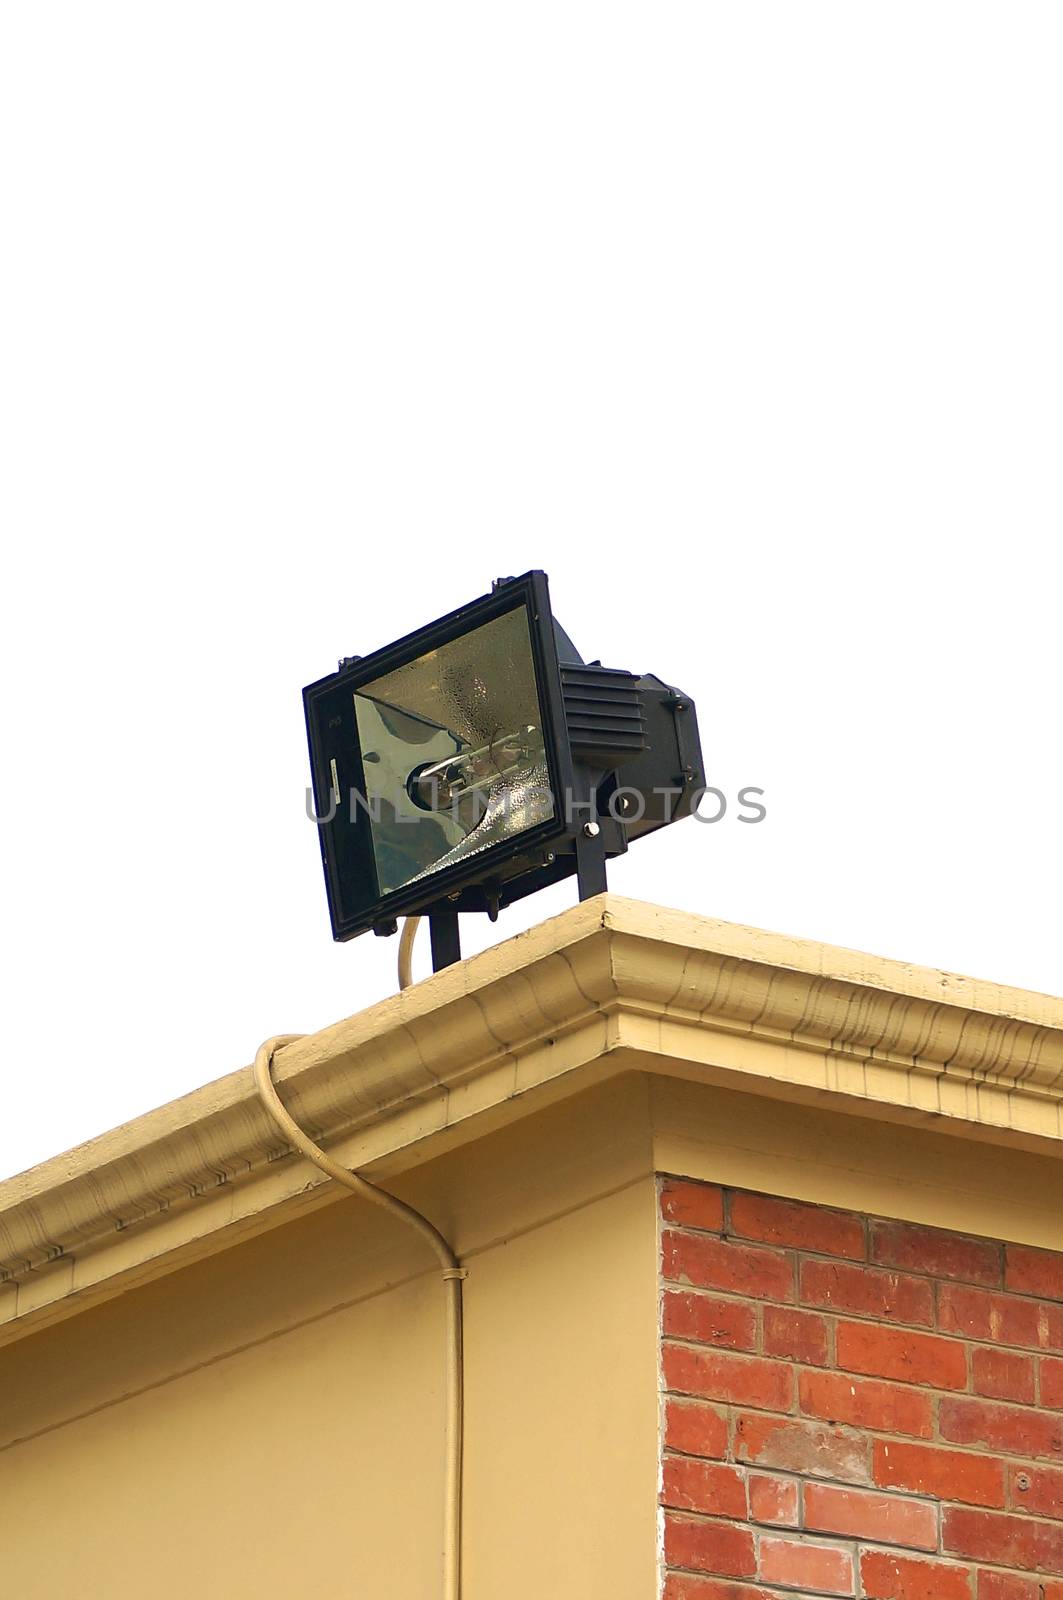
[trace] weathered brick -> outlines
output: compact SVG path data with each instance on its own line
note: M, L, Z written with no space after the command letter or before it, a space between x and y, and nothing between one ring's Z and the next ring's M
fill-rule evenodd
M944 1552L1000 1566L1013 1567L1025 1572L1063 1573L1063 1525L1010 1514L952 1506L944 1508L942 1516L942 1547Z
M735 1583L728 1580L686 1574L670 1573L666 1580L663 1600L779 1600L777 1593L772 1593L758 1586L752 1587L745 1583Z
M874 1221L871 1226L871 1260L880 1264L978 1284L988 1287L1000 1287L1002 1282L1002 1246L992 1241L973 1238L943 1230L902 1222Z
M826 1366L829 1360L827 1324L823 1318L815 1313L769 1304L764 1310L763 1348L765 1355L786 1358L805 1365Z
M757 1473L751 1473L748 1480L749 1514L752 1521L793 1528L800 1526L800 1496L798 1479Z
M726 1415L711 1406L695 1400L679 1400L669 1397L665 1410L665 1443L668 1448L701 1457L722 1458L726 1455L728 1444L728 1421Z
M711 1235L669 1231L664 1234L662 1242L662 1270L666 1279L763 1299L792 1302L794 1298L794 1275L792 1263L787 1256L758 1245L744 1245L716 1238Z
M733 1467L685 1456L666 1456L663 1467L662 1503L672 1508L745 1521L747 1513L746 1487L742 1474Z
M663 1478L667 1562L685 1570L668 1573L663 1600L785 1600L785 1594L865 1596L867 1600L1063 1600L1063 1254L876 1218L869 1225L870 1262L863 1260L864 1218L769 1196L735 1194L723 1202L716 1187L668 1179L662 1186L663 1244L663 1362L666 1385ZM860 1577L853 1571L854 1543L860 1542ZM730 1418L720 1406L743 1407Z
M938 1286L938 1324L940 1331L957 1333L969 1338L1045 1350L1063 1350L1063 1306L975 1288L959 1284L943 1283Z
M1034 1361L1032 1357L1012 1351L1000 1350L985 1346L972 1350L972 1387L977 1394L992 1398L1031 1404L1035 1401Z
M663 1219L677 1225L719 1233L723 1225L723 1191L717 1186L674 1179L666 1179L662 1182L660 1208Z
M818 1594L851 1596L855 1590L854 1558L847 1550L794 1539L762 1535L760 1547L760 1578L767 1582L810 1590Z
M991 1508L1004 1508L1005 1474L1003 1464L979 1453L943 1449L939 1447L896 1440L875 1439L873 1447L873 1474L875 1483L883 1487L906 1489L939 1498Z
M917 1550L935 1550L938 1542L938 1509L927 1501L820 1483L806 1485L804 1504L804 1525L811 1531L898 1545Z
M741 1413L735 1423L735 1459L807 1475L861 1483L869 1482L868 1440L852 1430L828 1427L799 1419L768 1416L760 1413Z
M771 1244L862 1260L866 1257L864 1222L854 1214L779 1198L740 1192L733 1195L731 1205L731 1228L737 1235Z
M971 1581L968 1569L954 1564L907 1557L886 1551L865 1551L861 1553L860 1567L863 1593L867 1600L971 1600Z
M729 1300L707 1294L670 1290L663 1296L662 1319L664 1335L717 1346L747 1351L755 1350L757 1339L756 1310L752 1304L738 1299Z
M977 1399L949 1395L940 1401L939 1424L942 1438L953 1443L982 1446L1006 1454L1028 1457L1063 1458L1063 1416Z
M967 1385L967 1354L965 1346L959 1341L868 1322L840 1322L837 1328L837 1365L844 1370L942 1389L964 1389Z
M793 1370L787 1363L717 1351L691 1349L682 1345L666 1344L663 1353L663 1364L666 1387L671 1391L773 1411L788 1411L792 1406L794 1379Z
M665 1517L665 1557L667 1565L732 1577L752 1577L756 1575L757 1563L752 1532L746 1528L715 1520L704 1520L670 1514Z
M1049 1358L1042 1358L1039 1363L1040 1377L1040 1399L1043 1406L1053 1409L1063 1409L1063 1361Z
M933 1325L933 1286L929 1280L882 1269L817 1259L806 1259L801 1262L799 1272L799 1299L808 1305L929 1327Z
M1049 1518L1063 1519L1063 1469L1047 1467L1019 1466L1013 1464L1008 1467L1009 1505L1013 1511Z
M978 1575L977 1584L977 1600L1040 1600L1041 1590L1040 1584L1035 1580L1012 1574L981 1570Z
M1007 1288L1019 1293L1025 1293L1051 1300L1063 1301L1063 1253L1038 1249L1016 1244L1008 1244L1006 1248L1005 1282Z
M845 1374L806 1370L799 1372L799 1406L804 1414L832 1422L841 1422L882 1432L929 1439L933 1433L933 1408L929 1395L913 1389L868 1379L852 1378Z

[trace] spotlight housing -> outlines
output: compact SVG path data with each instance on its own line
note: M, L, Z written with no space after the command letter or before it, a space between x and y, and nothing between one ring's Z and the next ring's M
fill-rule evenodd
M606 860L625 851L629 841L689 814L705 779L693 701L656 678L584 663L551 612L546 574L535 570L519 578L498 580L490 593L369 656L345 658L336 672L303 689L315 802L333 936L342 941L366 931L394 933L399 915L430 914L437 967L458 955L456 913L477 911L495 917L501 907L575 873L582 899L606 889Z

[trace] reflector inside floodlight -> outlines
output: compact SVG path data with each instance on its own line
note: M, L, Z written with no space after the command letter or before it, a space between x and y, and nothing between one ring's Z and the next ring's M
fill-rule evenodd
M379 892L382 896L436 873L550 819L554 812L546 754L543 710L540 704L526 607L519 606L359 687L353 697Z

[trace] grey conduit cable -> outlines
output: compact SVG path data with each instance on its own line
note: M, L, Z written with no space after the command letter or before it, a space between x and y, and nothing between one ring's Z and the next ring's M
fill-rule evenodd
M462 1465L463 1447L463 1362L462 1339L463 1307L462 1282L466 1275L450 1245L432 1223L413 1208L332 1159L293 1119L277 1095L271 1072L274 1053L304 1036L280 1035L263 1042L256 1054L253 1071L256 1088L267 1111L288 1142L332 1179L411 1225L434 1252L440 1265L444 1282L446 1362L444 1415L445 1460L444 1471L443 1600L461 1600ZM409 934L408 961L418 919L407 919L402 940Z

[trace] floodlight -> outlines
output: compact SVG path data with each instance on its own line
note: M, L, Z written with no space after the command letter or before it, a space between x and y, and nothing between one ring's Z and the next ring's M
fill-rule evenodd
M689 814L704 780L695 711L691 699L652 677L585 664L552 616L546 574L532 571L521 578L498 580L490 593L369 656L344 658L336 672L303 690L314 794L333 934L340 941L366 931L394 933L399 915L431 915L437 966L457 957L457 912L481 911L496 917L499 908L575 872L581 899L606 889L605 860L626 850L629 840Z

